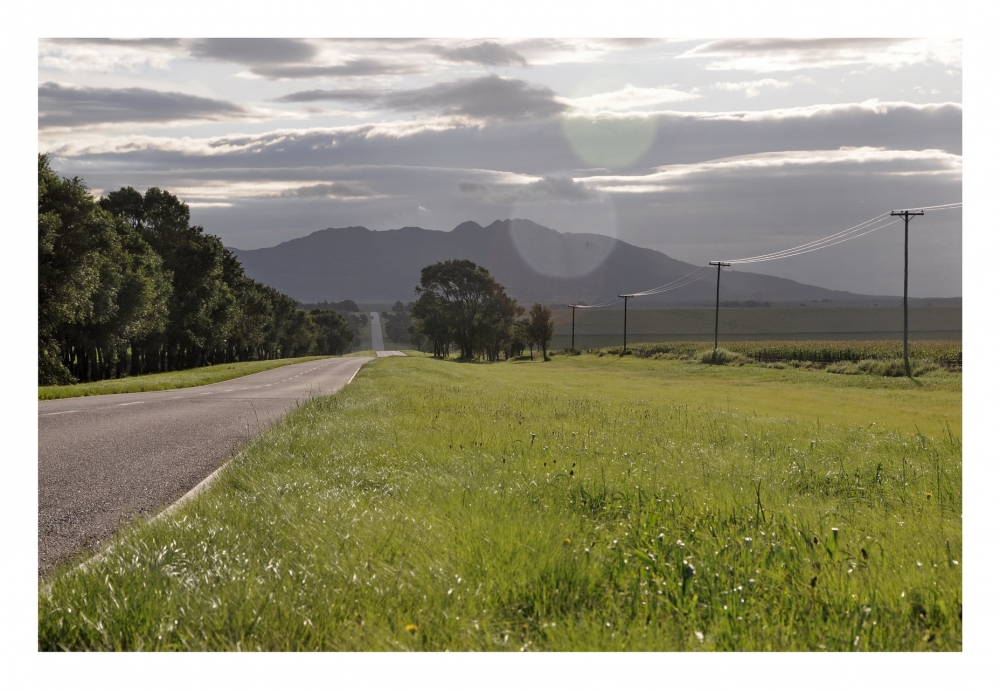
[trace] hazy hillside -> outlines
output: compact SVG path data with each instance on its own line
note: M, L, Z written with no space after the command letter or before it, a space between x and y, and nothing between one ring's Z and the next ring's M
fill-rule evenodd
M411 227L377 232L361 227L327 229L269 248L234 251L244 266L246 274L304 302L351 299L363 301L412 300L421 268L431 263L456 258L469 259L487 268L520 302L594 302L624 293L639 291L667 283L698 268L653 250L642 248L601 235L561 233L524 219L496 221L485 228L470 220L447 232ZM829 290L785 279L726 269L722 281L722 300L792 301L825 299L841 302L867 298L850 292ZM715 299L714 274L700 282L644 301L698 302Z

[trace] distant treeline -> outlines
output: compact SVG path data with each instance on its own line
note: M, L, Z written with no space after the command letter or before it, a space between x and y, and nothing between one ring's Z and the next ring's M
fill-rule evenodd
M339 302L328 302L326 301L314 303L298 303L301 309L308 311L315 309L332 311L336 311L342 313L360 312L358 305L352 300L347 299Z
M303 311L294 299L247 277L236 257L223 246L219 238L190 223L189 207L168 192L152 187L143 194L128 186L95 200L81 178L61 178L51 170L47 155L38 158L39 291L39 384L61 384L191 368L205 365L317 354L341 354L359 337L344 318L334 310Z
M720 304L721 307L730 308L760 308L771 307L771 302L760 302L752 300L742 301L722 301Z

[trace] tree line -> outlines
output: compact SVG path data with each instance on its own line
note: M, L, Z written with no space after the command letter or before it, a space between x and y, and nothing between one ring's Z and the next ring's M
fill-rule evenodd
M482 359L493 361L521 356L525 348L530 348L532 359L536 346L548 360L548 347L554 332L551 309L536 302L528 312L506 293L505 287L494 279L487 270L471 261L455 259L429 265L422 269L416 299L408 309L412 323L407 327L414 345L421 349L426 345L435 357L447 357L454 345L462 359Z
M191 368L205 365L316 354L341 354L351 347L358 334L338 312L324 309L302 310L294 299L246 276L238 260L217 237L190 223L189 207L168 192L152 187L143 194L128 186L95 200L81 178L60 178L52 169L47 155L38 156L39 301L38 324L38 372L40 385L69 383Z

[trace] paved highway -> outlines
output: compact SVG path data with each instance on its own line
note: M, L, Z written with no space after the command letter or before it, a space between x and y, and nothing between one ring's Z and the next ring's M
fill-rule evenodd
M371 357L350 357L301 363L211 385L165 391L72 398L38 403L39 456L38 461L38 568L39 576L76 554L91 552L112 534L117 526L137 516L152 516L182 496L222 464L234 449L284 415L292 406L312 395L329 394L341 389Z
M371 319L372 349L376 351L385 351L379 312L370 312Z

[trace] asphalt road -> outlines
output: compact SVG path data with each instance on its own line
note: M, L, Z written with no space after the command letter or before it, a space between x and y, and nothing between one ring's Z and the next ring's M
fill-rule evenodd
M385 351L379 312L370 312L371 320L372 349L376 351Z
M138 516L153 516L178 499L220 466L235 449L311 395L327 395L341 389L371 357L351 357L306 362L205 386L164 391L73 398L38 402L38 573L43 576L58 564L76 555L92 552L113 533L117 526Z

